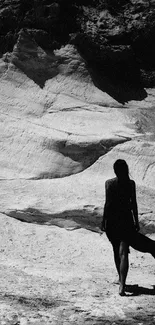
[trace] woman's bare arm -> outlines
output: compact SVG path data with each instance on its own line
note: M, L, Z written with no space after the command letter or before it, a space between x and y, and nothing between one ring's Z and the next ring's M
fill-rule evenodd
M133 180L132 187L131 199L132 201L132 208L133 214L135 225L137 231L139 231L140 227L139 226L138 213L138 209L136 197L136 186L134 181Z
M106 180L105 187L105 201L103 213L103 217L101 225L101 230L104 231L106 230L106 225L107 215L107 211L111 195L110 190L109 182L107 181Z

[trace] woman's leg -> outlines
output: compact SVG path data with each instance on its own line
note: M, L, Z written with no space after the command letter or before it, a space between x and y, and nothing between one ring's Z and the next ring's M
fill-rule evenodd
M120 265L120 281L119 294L121 295L125 295L125 287L126 279L129 267L129 258L128 260L129 247L127 243L121 241L119 249Z
M116 243L113 244L114 259L115 264L116 268L119 278L119 283L120 281L120 256L119 254L120 242Z

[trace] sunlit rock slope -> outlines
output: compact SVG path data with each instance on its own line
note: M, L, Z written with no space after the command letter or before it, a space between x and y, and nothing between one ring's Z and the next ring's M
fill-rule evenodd
M100 89L95 84L86 61L74 45L67 45L55 51L46 51L41 48L28 32L21 30L17 42L14 46L12 52L8 52L3 55L0 62L0 130L1 134L0 151L0 176L1 182L0 191L1 195L0 206L0 211L7 214L25 221L58 225L68 227L89 226L92 230L99 226L104 202L104 183L107 178L113 176L112 165L117 158L125 158L129 164L131 175L136 181L138 186L147 187L149 192L155 190L155 152L154 133L155 117L154 113L155 93L153 89L144 89L145 97L139 101L131 100L125 104L121 103ZM140 202L140 213L148 215L152 226L154 221L153 194L147 201L148 207L144 203L144 196L148 199L148 193L139 192Z

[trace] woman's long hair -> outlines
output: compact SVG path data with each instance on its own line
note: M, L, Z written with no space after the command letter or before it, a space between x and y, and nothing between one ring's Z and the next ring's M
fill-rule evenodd
M113 166L114 170L115 173L118 179L118 180L126 182L130 180L129 173L129 168L125 160L121 159L117 159L119 160L116 160Z

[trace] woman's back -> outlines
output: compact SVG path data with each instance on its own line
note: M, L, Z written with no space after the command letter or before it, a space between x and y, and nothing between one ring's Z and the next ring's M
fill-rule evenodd
M111 179L106 181L105 186L106 193L106 197L102 222L101 229L106 231L107 236L111 243L113 247L115 265L119 276L120 285L119 290L120 296L125 295L125 287L126 279L128 271L129 264L128 257L129 249L129 245L136 249L143 252L150 252L155 258L155 242L143 235L137 232L140 230L139 226L138 213L136 197L136 189L135 182L129 178L129 171L127 163L123 159L119 159L115 161L113 166L116 178Z
M132 194L133 188L135 185L134 181L129 179L128 181L124 182L119 181L118 177L111 179L106 181L105 188L106 186L106 200L105 204L106 212L107 213L109 218L115 218L116 215L122 215L123 213L127 213L131 211L132 205Z

